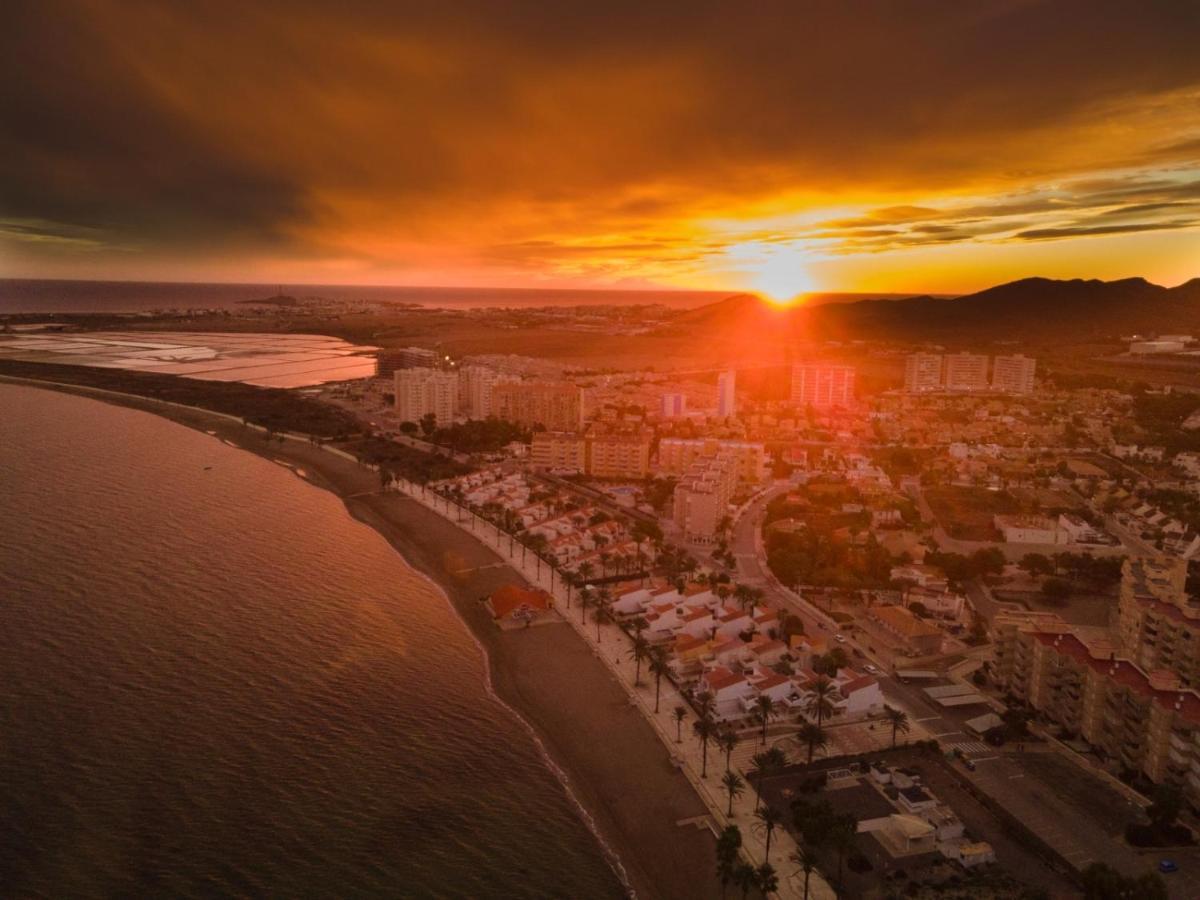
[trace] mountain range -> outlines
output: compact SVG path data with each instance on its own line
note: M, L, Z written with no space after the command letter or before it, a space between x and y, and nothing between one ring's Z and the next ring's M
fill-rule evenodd
M669 327L721 338L734 337L742 345L758 340L774 345L781 338L807 340L893 339L911 341L965 342L1020 341L1036 344L1082 343L1116 339L1126 334L1200 333L1200 277L1170 289L1138 278L1109 281L1076 279L1062 280L1032 277L996 286L973 294L950 298L922 296L899 299L870 299L846 303L778 307L753 295L741 294L679 314Z

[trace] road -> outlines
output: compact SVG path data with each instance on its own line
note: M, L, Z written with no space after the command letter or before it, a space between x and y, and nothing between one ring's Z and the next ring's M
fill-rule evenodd
M823 640L832 646L840 627L828 615L781 585L768 569L761 537L761 525L766 507L771 500L790 489L789 482L777 482L747 506L733 523L731 544L738 566L738 581L762 589L771 604L797 615L804 624L805 634ZM881 689L889 702L905 709L918 727L944 744L966 743L973 739L961 729L965 720L980 714L978 707L969 711L949 712L931 701L917 685L903 683L887 672L887 668L848 637L842 645L852 657L852 664L872 663L877 668Z

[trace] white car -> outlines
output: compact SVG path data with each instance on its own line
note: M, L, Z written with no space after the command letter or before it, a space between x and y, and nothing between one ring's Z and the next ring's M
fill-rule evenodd
M864 670L868 673L873 675L878 674L878 669L874 665L870 664L864 665Z
M846 639L844 635L840 633L834 635L835 640L839 643L845 643Z

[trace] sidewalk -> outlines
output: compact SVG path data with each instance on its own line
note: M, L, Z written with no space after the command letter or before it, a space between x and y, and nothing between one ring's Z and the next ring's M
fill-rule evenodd
M394 488L460 526L497 553L531 583L552 593L561 616L605 663L654 728L673 759L708 808L718 830L735 823L742 833L744 855L756 866L764 862L765 835L754 820L755 794L752 784L747 783L745 793L733 803L733 817L727 816L728 798L720 783L724 768L724 754L710 742L707 778L702 778L702 746L691 730L694 719L690 708L667 679L663 679L659 714L654 713L654 679L643 662L641 686L634 685L636 665L629 655L631 645L625 633L614 624L600 626L600 641L590 615L586 624L582 623L574 595L569 610L561 577L554 576L551 590L551 568L544 563L539 567L531 556L522 566L520 546L515 543L510 557L508 535L478 516L431 492L426 497L419 486L399 480ZM803 875L789 857L798 847L788 832L781 827L772 836L770 861L778 875L780 888L774 896L787 900L803 897ZM836 900L836 894L819 871L812 872L809 885L809 900ZM677 742L673 709L679 705L687 706L689 714L682 724L682 742ZM748 737L735 756L752 742ZM746 771L738 773L746 780Z

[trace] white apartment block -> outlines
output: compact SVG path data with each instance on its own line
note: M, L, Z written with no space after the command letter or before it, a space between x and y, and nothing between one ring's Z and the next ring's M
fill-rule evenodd
M791 382L791 400L793 405L802 408L810 406L816 408L845 407L850 405L854 398L856 369L852 366L839 364L811 363L801 363L793 366Z
M716 456L702 458L695 463L676 485L673 497L673 519L686 541L706 543L715 541L720 523L729 513L729 503L737 483L738 462L731 454L723 453Z
M458 406L459 377L457 373L429 368L408 368L395 371L395 407L400 421L418 422L426 415L433 414L439 427L451 425L454 421Z
M668 475L684 475L701 459L727 454L733 457L736 462L737 477L744 483L758 483L767 476L765 444L754 442L708 438L691 439L679 438L663 438L658 445L658 472Z
M949 391L984 391L988 389L988 357L983 354L964 353L948 354L944 357L945 389Z
M661 400L661 417L664 419L679 418L686 414L686 394L676 392L663 394Z
M717 416L720 420L733 417L736 412L736 370L730 370L719 375L717 385L718 391Z
M1012 356L996 356L994 360L991 386L993 390L1009 393L1025 394L1033 392L1036 360L1017 353Z
M916 353L908 356L906 360L904 390L909 393L923 393L940 391L943 387L943 358L941 354L921 353Z
M493 415L492 402L492 387L501 380L502 376L497 370L484 366L468 365L459 370L460 407L469 419L485 419Z

